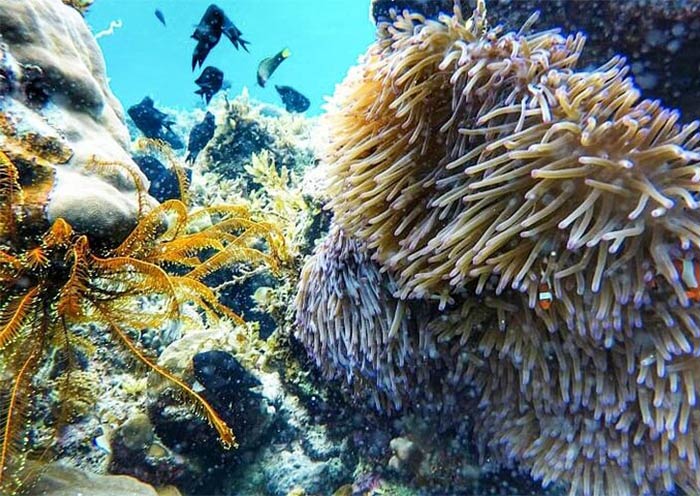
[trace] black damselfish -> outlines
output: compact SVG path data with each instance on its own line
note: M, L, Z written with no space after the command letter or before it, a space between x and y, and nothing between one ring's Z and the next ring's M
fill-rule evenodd
M195 82L200 88L194 92L202 96L208 104L213 96L215 94L221 89L223 82L223 72L218 68L211 66L207 66L203 71L201 75L197 78Z
M309 108L310 102L307 97L291 87L287 86L282 86L276 85L275 87L281 98L288 112L304 112Z
M203 120L192 128L189 137L188 150L188 154L185 161L189 163L194 163L200 151L206 146L213 136L216 128L215 119L213 113L207 112Z
M207 9L191 37L198 41L193 54L192 61L192 70L203 63L211 49L218 43L221 37L222 33L227 36L236 48L242 47L244 50L248 51L247 45L249 42L241 38L242 33L225 14L223 10L213 3Z
M155 108L153 101L150 97L144 97L140 103L132 106L126 111L136 126L146 137L163 140L170 144L175 149L182 149L184 145L180 138L172 131L171 127L175 121L167 114Z
M164 15L160 9L156 9L155 11L155 15L159 21L164 25L162 26L166 26L166 22L164 16Z

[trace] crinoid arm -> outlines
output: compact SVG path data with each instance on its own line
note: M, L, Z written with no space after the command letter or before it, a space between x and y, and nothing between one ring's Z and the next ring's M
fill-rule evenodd
M93 255L87 251L87 243L76 242L73 268L71 276L65 286L59 306L64 315L69 318L73 325L89 322L105 328L110 331L116 343L147 368L171 382L188 397L200 406L219 434L224 447L237 446L232 431L203 397L195 392L182 380L157 363L132 337L141 328L147 326L156 328L162 327L179 316L179 299L171 277L160 267L155 264L126 256L102 258ZM140 301L145 298L157 301L152 310L139 310ZM204 305L206 300L216 301L214 294L206 294L198 303ZM69 303L70 298L78 303Z
M5 237L14 237L16 234L16 208L23 203L23 195L19 183L19 174L17 169L9 158L4 152L0 150L0 240Z
M0 314L0 351L4 350L18 335L26 329L27 322L31 317L32 312L36 310L35 306L38 300L38 288L34 287L24 294L10 299Z
M176 157L171 147L164 140L142 137L135 141L135 149L140 152L147 153L153 153L162 157L169 164L177 179L180 195L181 202L185 205L189 205L189 182L185 168L180 161Z
M6 340L2 347L3 369L10 378L8 387L3 390L0 406L0 444L0 493L5 494L14 494L25 482L22 475L27 446L26 432L29 422L29 415L34 395L33 381L45 352L44 341L51 328L48 315L44 313L33 287L22 299L20 303L14 307L14 313L11 322L18 330L15 334L15 339ZM9 329L6 323L3 331Z
M238 445L232 430L204 398L187 385L184 381L173 374L150 358L139 348L122 328L116 323L118 320L114 318L110 312L100 304L96 304L95 307L108 324L110 330L121 343L124 346L142 363L151 370L174 384L185 394L202 407L209 421L217 431L223 446L226 448L237 447Z
M183 229L188 217L186 206L178 200L168 200L157 207L144 216L136 227L124 241L112 252L112 256L129 256L133 258L151 257L156 247L160 248L163 244L176 239Z

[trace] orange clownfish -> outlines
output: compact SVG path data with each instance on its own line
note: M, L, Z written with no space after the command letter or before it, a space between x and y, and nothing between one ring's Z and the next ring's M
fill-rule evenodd
M691 300L696 301L700 301L700 262L696 260L686 259L677 259L673 261L675 267L687 289L686 290L686 296Z
M543 310L548 310L551 306L553 300L553 296L549 285L546 281L539 284L538 293L538 303L539 307Z

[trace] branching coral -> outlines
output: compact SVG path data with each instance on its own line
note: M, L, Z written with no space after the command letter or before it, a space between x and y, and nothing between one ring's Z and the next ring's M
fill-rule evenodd
M285 238L290 258L297 258L306 240L306 233L313 218L314 211L312 206L303 196L299 178L283 165L278 172L273 156L266 149L258 154L251 155L251 164L245 167L245 171L254 183L258 184L261 188L250 193L250 198L255 210L259 211L268 218L274 218L278 220L278 226Z
M571 494L652 494L680 487L692 494L700 492L698 418L695 412L700 366L696 357L700 339L697 269L700 265L700 138L697 122L681 125L679 113L641 97L620 57L588 72L574 70L585 40L582 35L563 37L556 31L527 34L534 17L516 34L487 26L484 3L479 1L473 16L465 21L459 10L434 22L408 12L379 27L379 38L337 91L326 119L332 137L325 156L331 171L330 205L342 230L366 244L363 265L371 254L393 285L388 297L385 283L366 277L348 290L351 273L339 253L313 257L301 281L298 322L302 339L324 367L364 376L374 340L382 341L400 311L384 317L373 312L372 299L351 298L358 287L365 294L383 294L391 309L435 299L446 314L420 338L447 344L455 357L464 354L466 361L445 360L445 368L453 367L454 386L468 384L478 389L481 438L546 481L569 481ZM376 377L391 377L393 359L372 363ZM392 336L398 342L410 339L412 333L399 325ZM481 305L483 316L475 326L467 309ZM331 279L312 299L310 288L322 277ZM435 323L435 309L418 320ZM352 325L355 319L372 318L371 325Z
M10 491L21 483L20 470L28 442L25 436L36 382L57 348L66 357L58 393L70 396L76 389L71 382L80 376L74 357L94 332L107 333L116 348L124 351L148 369L168 380L201 410L218 432L222 443L228 446L237 444L232 430L206 400L175 375L157 363L156 359L138 340L143 329L159 329L178 319L181 305L192 304L212 321L224 317L240 324L241 318L219 303L215 293L205 284L207 276L239 262L263 263L275 270L278 254L284 253L284 239L272 226L253 221L247 208L236 205L205 208L189 213L182 202L174 200L164 203L143 216L131 234L116 248L91 248L89 236L75 232L64 220L58 219L44 235L31 236L32 226L24 224L23 178L7 155L0 153L0 193L3 207L0 224L0 362L6 381L0 418L0 488ZM70 406L69 396L59 400ZM260 249L262 239L266 252Z

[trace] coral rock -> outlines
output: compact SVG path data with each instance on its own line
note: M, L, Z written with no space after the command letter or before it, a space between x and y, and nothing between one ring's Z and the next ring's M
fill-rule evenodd
M136 191L146 189L146 180L128 154L129 139L122 109L108 87L102 55L89 29L78 12L60 2L48 0L29 0L6 3L0 10L0 78L5 96L0 103L0 111L4 120L0 145L15 162L19 158L12 153L12 143L26 142L37 136L48 136L69 151L69 158L58 163L50 161L45 165L51 172L47 181L50 192L47 199L40 200L47 223L51 223L60 217L66 219L77 231L92 234L98 238L117 238L125 236L134 225L142 201Z
M158 492L151 486L143 483L131 477L126 476L98 475L82 471L57 464L52 464L42 475L37 483L28 493L31 496L74 496L78 494L83 494L93 496L158 496Z

